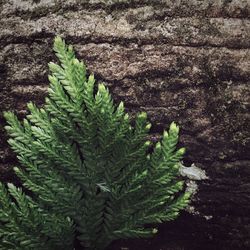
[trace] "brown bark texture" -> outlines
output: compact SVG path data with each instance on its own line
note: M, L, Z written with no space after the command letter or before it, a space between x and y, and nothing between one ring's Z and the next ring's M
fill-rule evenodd
M7 145L7 136L3 127L5 123L1 112L5 110L14 110L21 118L26 112L26 103L31 100L42 106L47 93L48 79L48 70L47 63L55 59L52 50L53 37L57 34L65 38L67 42L73 44L78 57L86 63L89 72L93 72L98 80L105 83L110 89L115 101L124 101L128 112L146 111L152 123L152 138L156 140L171 121L176 121L181 127L181 144L188 148L184 161L185 165L194 164L206 171L209 179L199 182L199 190L192 203L194 213L184 212L176 221L162 225L158 234L155 238L148 240L120 241L113 244L112 249L129 248L130 250L203 249L250 249L250 141L249 137L250 59L250 4L249 0L108 0L0 0L0 160L0 179L4 181L15 181L11 167L17 163L15 156Z

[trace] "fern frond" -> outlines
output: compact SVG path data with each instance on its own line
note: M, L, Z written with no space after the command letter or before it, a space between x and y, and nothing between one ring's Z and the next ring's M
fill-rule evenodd
M30 195L25 194L22 189L11 184L6 187L0 183L0 249L41 250L74 249L73 243L77 241L87 249L103 249L114 240L121 238L152 237L158 230L154 228L146 228L145 225L160 223L175 219L187 205L190 199L190 194L184 191L185 185L179 174L180 161L185 153L185 148L177 149L179 134L179 128L175 123L171 124L169 130L164 132L162 140L154 145L148 139L151 126L144 111L137 114L133 123L125 110L123 102L116 106L113 101L110 92L104 83L99 83L95 88L95 79L93 74L87 75L85 65L77 59L71 45L67 45L61 37L56 37L54 43L54 49L60 64L49 63L50 74L49 79L50 85L44 107L39 108L33 103L28 104L29 114L21 121L11 112L4 112L7 123L6 129L11 138L8 141L22 166L13 168Z

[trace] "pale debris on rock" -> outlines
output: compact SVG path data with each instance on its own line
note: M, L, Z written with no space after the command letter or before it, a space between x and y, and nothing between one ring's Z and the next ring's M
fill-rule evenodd
M182 164L181 163L180 170L179 169L180 173L183 177L186 177L190 179L191 180L204 180L209 178L207 176L205 170L203 170L195 166L195 164L192 164L191 167L186 167Z

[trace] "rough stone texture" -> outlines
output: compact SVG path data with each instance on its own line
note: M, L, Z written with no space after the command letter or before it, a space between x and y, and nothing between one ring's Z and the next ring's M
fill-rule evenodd
M129 250L190 249L250 249L250 154L249 124L250 74L250 0L207 0L203 1L195 0L108 0L72 0L66 1L56 0L1 0L0 5L0 110L15 110L21 117L25 112L27 101L34 101L39 105L43 103L48 83L47 76L48 72L47 63L54 59L51 47L54 35L59 34L66 38L67 42L73 44L79 57L85 61L90 72L94 72L97 79L104 82L109 86L115 100L124 100L130 114L140 110L146 110L153 124L152 137L157 139L159 135L173 119L181 125L181 142L188 150L185 160L186 166L192 163L206 170L209 179L200 183L198 193L192 205L195 209L195 214L184 213L177 221L161 226L159 235L151 240L124 241L115 243L112 249L129 246ZM5 181L13 180L11 166L17 162L7 145L3 124L2 111L0 117L0 178Z

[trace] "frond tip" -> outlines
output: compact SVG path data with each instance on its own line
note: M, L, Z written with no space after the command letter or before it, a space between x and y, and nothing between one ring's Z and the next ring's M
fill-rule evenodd
M168 130L163 133L162 140L153 145L148 139L151 125L147 120L147 113L141 112L135 118L135 122L131 124L129 115L125 111L123 101L116 107L108 90L104 83L99 83L96 88L94 74L87 75L85 65L77 59L72 46L66 44L62 38L57 36L54 41L54 50L60 63L49 63L49 95L43 108L39 108L33 103L28 104L29 113L22 122L11 112L3 113L8 124L6 129L10 137L8 141L17 156L22 167L14 167L15 172L30 195L12 184L5 185L0 182L0 249L74 250L74 242L78 241L87 249L103 249L114 240L121 238L133 238L152 237L158 232L157 227L149 228L144 226L174 220L187 205L190 199L190 194L184 191L184 182L179 175L180 161L185 152L184 148L177 149L179 134L179 127L173 122Z

